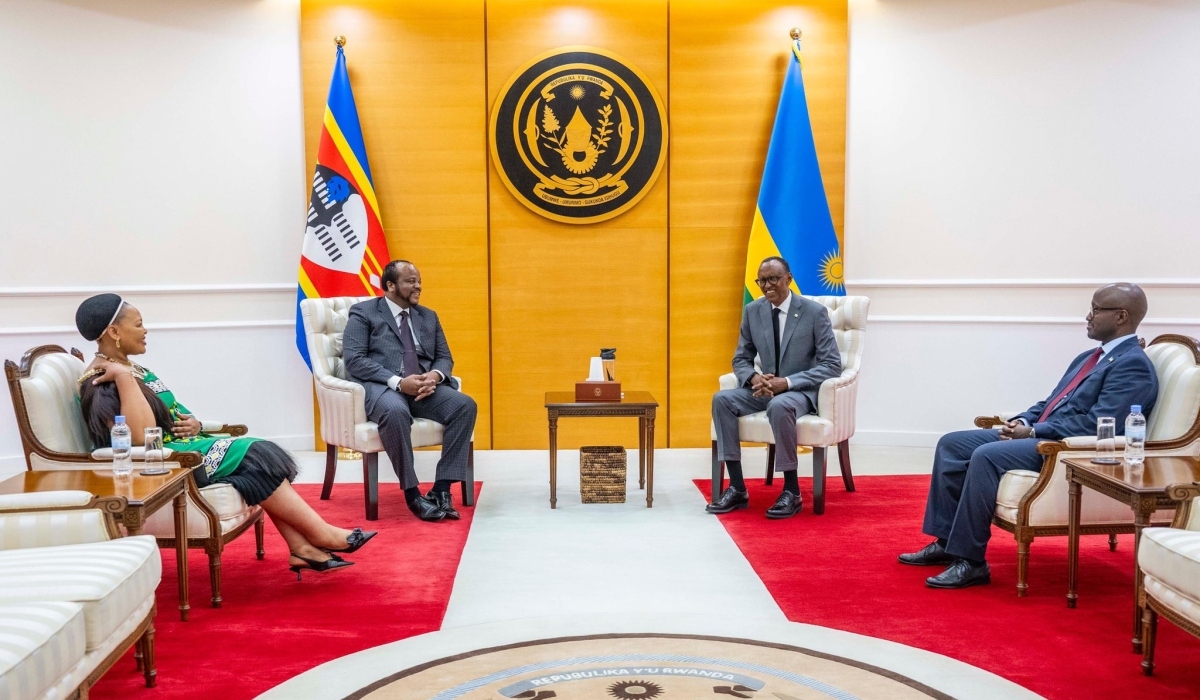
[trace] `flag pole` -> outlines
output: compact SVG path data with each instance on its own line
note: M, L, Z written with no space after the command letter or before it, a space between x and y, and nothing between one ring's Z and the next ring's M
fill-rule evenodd
M798 27L792 27L789 32L789 36L794 40L800 40L802 32Z

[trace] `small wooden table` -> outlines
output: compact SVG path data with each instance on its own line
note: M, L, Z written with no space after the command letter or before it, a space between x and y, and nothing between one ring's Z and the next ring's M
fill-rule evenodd
M545 403L548 413L549 430L550 498L551 509L556 508L557 467L557 425L559 417L637 417L639 421L639 487L646 490L647 507L651 509L653 502L654 435L657 402L648 391L625 391L620 402L576 402L574 392L559 391L546 393Z
M1133 652L1141 653L1142 612L1139 604L1143 578L1137 558L1142 530L1150 524L1151 515L1158 509L1175 509L1179 504L1167 495L1166 490L1169 485L1200 480L1200 458L1185 456L1147 456L1141 469L1134 469L1125 462L1114 465L1100 465L1092 463L1089 458L1073 458L1064 460L1069 489L1068 533L1069 537L1069 563L1067 605L1072 608L1076 607L1081 499L1082 487L1086 486L1111 498L1128 504L1134 512L1134 603Z
M0 494L10 494L67 490L86 491L98 497L124 497L127 501L126 510L113 515L126 529L130 536L142 535L145 520L160 508L173 500L179 595L181 620L187 621L190 610L187 569L187 486L191 476L191 468L173 468L165 475L145 476L135 469L130 477L115 477L110 469L95 469L29 471L0 482Z

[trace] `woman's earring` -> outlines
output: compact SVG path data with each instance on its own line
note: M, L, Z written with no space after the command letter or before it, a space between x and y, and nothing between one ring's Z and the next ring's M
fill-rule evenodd
M121 348L121 343L119 337L116 340L116 348L119 349Z

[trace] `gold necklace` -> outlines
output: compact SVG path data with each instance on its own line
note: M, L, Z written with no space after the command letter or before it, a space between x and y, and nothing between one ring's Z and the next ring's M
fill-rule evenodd
M134 374L139 379L144 379L146 375L147 371L140 366L127 359L123 361L111 358L100 352L96 352L95 357L102 360L124 365L130 367Z

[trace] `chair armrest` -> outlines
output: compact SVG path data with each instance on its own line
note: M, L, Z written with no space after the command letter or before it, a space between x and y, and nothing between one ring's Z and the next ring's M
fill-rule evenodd
M452 379L458 384L458 391L462 393L463 383L462 378L454 375L452 375Z
M202 431L209 434L227 435L231 437L238 437L245 436L248 432L248 426L241 424L228 424L218 421L202 421Z
M90 492L65 490L59 491L22 493L0 495L0 512L24 511L52 509L73 509L90 507L95 497Z
M998 427L1008 422L1020 414L1020 412L1005 412L997 415L989 416L979 416L974 419L974 425L978 428L984 429Z
M720 390L730 390L738 388L736 376L734 373L727 373L719 377L719 386Z
M321 415L321 437L328 445L353 446L355 425L367 422L365 403L365 389L361 384L331 375L323 375L318 377L314 375L314 384Z
M838 427L838 434L844 434L847 439L852 433L856 407L857 385L857 370L845 370L841 375L824 381L820 387L818 397L818 416L829 421Z
M196 452L180 451L175 451L169 448L164 448L164 462L178 462L174 465L168 464L164 465L169 468L194 467L202 463L204 456ZM97 462L113 462L112 448L100 448L89 454L92 461ZM136 446L131 449L133 462L145 462L145 450L143 446Z
M1200 522L1196 522L1198 518L1192 517L1192 511L1195 506L1195 500L1200 497L1200 482L1194 482L1189 484L1185 483L1169 485L1166 489L1166 495L1171 499L1178 502L1175 519L1174 517L1171 527L1181 529L1197 530L1200 526Z
M1076 436L1064 438L1061 441L1066 447L1072 450L1095 450L1097 445L1097 438L1094 436ZM1116 449L1124 449L1125 445L1125 440L1124 436L1117 436L1115 439L1115 445Z

